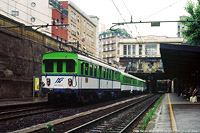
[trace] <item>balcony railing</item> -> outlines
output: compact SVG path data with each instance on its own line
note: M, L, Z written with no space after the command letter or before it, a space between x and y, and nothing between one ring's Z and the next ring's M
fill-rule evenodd
M49 0L49 4L50 4L55 8L60 11L60 7L61 5L58 0Z
M62 15L63 17L67 17L68 15L68 10L64 8L61 9Z

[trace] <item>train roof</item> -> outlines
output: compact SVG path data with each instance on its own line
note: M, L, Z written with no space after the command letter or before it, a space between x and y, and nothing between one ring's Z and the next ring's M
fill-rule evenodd
M146 81L134 76L124 72L121 72L123 76L124 75L128 77L136 79L143 82L147 82Z
M85 56L83 55L77 54L78 56L79 61L80 60L84 60L85 61L90 62L97 65L108 68L109 69L116 70L114 71L118 71L121 72L119 70L114 67L108 65L95 59L93 59L90 57Z

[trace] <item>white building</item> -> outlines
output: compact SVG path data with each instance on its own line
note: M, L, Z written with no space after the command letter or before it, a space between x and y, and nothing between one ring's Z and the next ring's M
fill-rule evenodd
M181 31L186 29L185 25L181 24L183 23L178 22L178 24L177 29L178 27L177 31L178 29L177 36L179 37L183 37L182 32ZM180 16L180 20L184 19L186 17L184 16Z
M52 7L49 3L49 0L0 0L0 13L14 20L24 24L28 26L39 25L43 25L52 24ZM41 28L37 30L40 31L49 35L51 35L51 26L46 27L48 28ZM33 27L34 29L39 28L37 27Z

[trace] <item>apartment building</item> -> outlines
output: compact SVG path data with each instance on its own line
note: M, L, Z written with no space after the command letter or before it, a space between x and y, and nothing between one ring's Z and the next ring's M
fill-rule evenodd
M53 26L52 29L52 37L58 40L63 43L67 44L68 42L68 1L65 1L59 2L56 0L49 0L49 4L53 6L52 13L52 24L59 25L57 26Z
M117 29L119 30L112 31L108 30L103 32L99 35L99 52L100 58L101 58L106 62L111 64L117 67L119 64L119 54L120 48L118 42L119 44L120 39L125 38L131 38L131 36L125 31L127 30L121 29Z
M97 34L96 30L98 29L98 23L92 20L91 18L72 2L70 1L68 1L68 25L69 23L68 30L68 42L76 42L78 41L80 45L79 49L87 53L92 55L96 55L96 44ZM75 45L77 44L72 44Z

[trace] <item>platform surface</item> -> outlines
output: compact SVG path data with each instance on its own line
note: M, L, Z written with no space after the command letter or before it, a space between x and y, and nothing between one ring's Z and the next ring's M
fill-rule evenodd
M158 108L153 120L150 121L149 125L151 125L146 128L146 131L157 132L176 132L180 133L189 132L200 132L200 102L199 98L197 103L193 103L189 101L182 97L178 97L178 95L174 93L166 93L165 95L164 93L164 98Z

